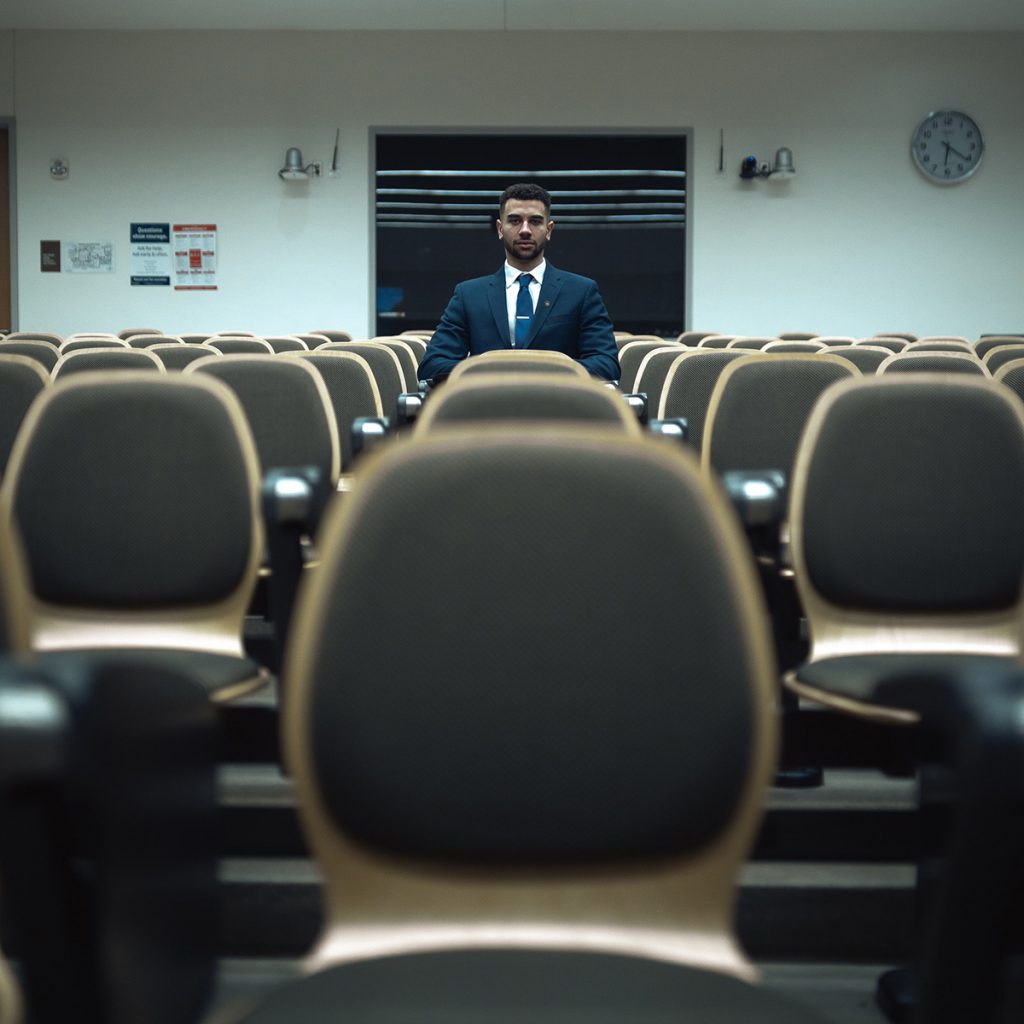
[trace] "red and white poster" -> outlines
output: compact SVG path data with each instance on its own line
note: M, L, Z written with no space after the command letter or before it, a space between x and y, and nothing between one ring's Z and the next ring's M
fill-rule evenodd
M172 230L172 241L174 256L175 290L216 290L217 256L217 227L212 224L174 224Z

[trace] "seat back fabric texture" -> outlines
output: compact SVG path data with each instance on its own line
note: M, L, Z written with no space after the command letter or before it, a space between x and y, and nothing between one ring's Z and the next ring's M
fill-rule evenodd
M258 518L258 472L251 437L236 399L218 382L167 375L121 371L86 375L48 388L31 407L14 447L0 494L0 512L19 538L31 573L31 625L33 646L42 649L105 646L183 647L240 655L242 621L255 579L263 541Z
M764 355L756 359L732 364L722 372L711 399L706 426L702 458L706 470L781 470L789 477L805 423L819 397L833 383L860 374L856 367L839 357L824 352L810 355Z
M197 373L212 376L229 386L236 394L248 420L264 477L272 469L312 466L319 468L324 480L334 486L341 471L337 427L329 396L322 379L314 368L292 358L267 358L258 354L230 354L197 361L184 368L185 377Z
M723 348L702 347L679 355L668 371L657 412L657 419L686 418L688 425L688 442L698 451L702 450L707 414L717 381L727 365L736 360L757 357L741 350L727 350Z
M338 432L342 470L347 470L353 462L352 429L354 421L361 417L379 417L383 415L380 393L371 369L366 361L360 355L339 350L321 351L290 353L286 358L297 359L313 367L322 378L331 401Z
M456 365L449 376L447 384L452 384L466 377L481 373L489 374L502 372L519 373L553 373L589 380L590 376L583 366L563 353L551 351L517 350L494 350L475 356L468 357Z
M844 382L826 395L809 423L795 469L790 516L797 581L810 622L813 660L835 653L860 653L870 650L954 651L1008 654L1019 648L1021 585L1024 568L1024 412L1016 398L997 382L974 376L933 374L884 376Z
M349 500L331 509L321 537L321 569L302 593L286 669L285 746L312 846L325 872L328 923L314 960L324 963L384 951L440 948L485 942L498 945L561 944L627 949L630 933L649 936L653 914L664 957L745 973L731 935L734 876L753 839L764 786L772 770L775 742L769 707L774 675L763 607L740 531L722 495L701 480L695 460L669 446L600 427L523 427L512 436L502 426L440 433L376 454ZM599 557L623 522L644 522L629 562ZM412 623L381 646L376 627L384 613ZM684 951L686 931L702 933L702 952ZM645 614L623 617L621 608L640 606Z
M23 421L33 401L50 383L50 379L41 364L27 357L15 355L5 355L0 348L0 479L4 473L14 443Z
M496 421L575 421L603 423L633 433L639 433L639 422L621 395L591 380L577 380L575 376L497 373L465 376L456 383L450 382L429 399L415 425L414 435L418 437L445 427L449 428Z

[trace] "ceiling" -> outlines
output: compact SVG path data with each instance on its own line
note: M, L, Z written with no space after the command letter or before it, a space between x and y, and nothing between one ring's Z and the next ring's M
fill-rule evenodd
M699 31L792 30L839 31L993 31L1024 30L1024 3L1019 0L814 0L169 0L2 0L0 29L155 30L403 30L680 30Z

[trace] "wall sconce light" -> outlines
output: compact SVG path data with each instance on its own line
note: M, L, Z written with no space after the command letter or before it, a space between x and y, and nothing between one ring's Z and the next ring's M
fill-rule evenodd
M741 164L740 175L741 179L750 180L761 178L778 181L783 181L793 177L795 173L792 151L786 147L781 147L776 151L773 165L769 167L767 163L760 164L755 156L751 155L745 157Z
M51 161L49 168L49 173L53 179L61 181L66 179L69 175L69 166L67 161L62 158L56 158Z
M311 163L307 165L303 164L301 150L297 147L289 147L286 152L285 164L278 172L280 178L287 181L307 181L311 176L317 176L317 163Z

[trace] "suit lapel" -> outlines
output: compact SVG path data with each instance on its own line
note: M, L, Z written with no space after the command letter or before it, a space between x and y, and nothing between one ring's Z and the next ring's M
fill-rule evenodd
M511 345L511 340L509 334L508 313L506 299L506 287L504 265L492 278L487 292L489 304L494 318L499 337L503 339L506 345Z
M537 336L543 325L562 285L562 274L548 262L544 275L540 293L527 339L523 347L528 347Z

